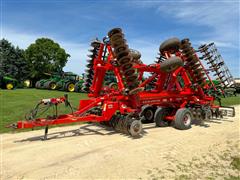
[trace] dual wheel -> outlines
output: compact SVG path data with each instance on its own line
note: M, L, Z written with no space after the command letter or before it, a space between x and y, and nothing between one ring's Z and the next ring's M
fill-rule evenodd
M53 90L55 90L57 86L56 83L57 82L51 81L47 82L45 84L46 89Z
M172 122L172 120L167 120L166 117L172 114L172 110L173 109L160 107L156 108L149 106L149 107L144 109L141 114L144 117L142 121L144 123L148 123L156 121L155 122L157 127L166 127L170 125L173 125L176 129L185 130L191 128L192 121L193 117L192 113L189 109L185 108L181 108L176 111L175 118Z
M74 92L75 88L75 84L70 82L66 84L65 89L66 91L70 92Z

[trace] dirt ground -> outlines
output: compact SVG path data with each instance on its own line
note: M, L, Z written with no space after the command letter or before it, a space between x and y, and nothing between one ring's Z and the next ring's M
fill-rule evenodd
M126 135L117 133L109 129L92 124L86 124L73 126L53 128L49 130L49 140L45 141L39 140L43 134L43 130L39 130L27 132L1 135L1 179L97 179L198 179L222 179L230 177L239 177L239 167L234 166L233 158L239 158L239 128L240 106L236 106L236 118L227 118L220 120L212 120L200 125L193 125L191 129L184 131L177 130L171 127L163 128L156 128L154 124L144 124L144 133L141 138L134 139Z

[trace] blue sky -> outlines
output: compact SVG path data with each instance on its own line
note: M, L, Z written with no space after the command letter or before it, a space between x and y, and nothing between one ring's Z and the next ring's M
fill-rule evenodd
M230 70L235 77L240 77L239 50L239 1L193 1L189 0L181 1L130 1L90 0L88 1L66 0L1 0L1 38L5 38L12 42L13 44L25 49L39 37L48 37L59 43L71 56L64 70L67 71L72 71L79 74L83 72L85 67L85 62L88 51L90 41L96 37L103 38L112 27L121 27L124 31L130 47L139 50L142 54L142 61L148 64L153 63L157 55L159 46L162 41L171 37L177 37L181 39L186 37L190 38L194 47L197 47L203 43L215 42L218 48Z

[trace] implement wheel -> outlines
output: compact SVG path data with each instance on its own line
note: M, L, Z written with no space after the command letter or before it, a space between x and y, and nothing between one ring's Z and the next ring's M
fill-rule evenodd
M165 120L165 118L168 114L169 116L170 111L171 110L167 108L163 108L159 107L156 111L155 113L154 120L156 124L157 127L165 127L169 126L170 122L170 121Z
M156 109L153 107L149 105L146 105L142 107L141 116L145 117L142 119L142 123L152 123L154 120L154 116Z
M183 62L180 57L170 57L170 58L164 61L160 64L160 70L164 72L169 73L175 70L181 66L183 66Z
M175 116L175 127L176 129L185 130L191 128L192 121L193 117L192 119L193 116L190 110L186 108L180 108L182 109L178 109Z
M169 51L170 53L174 53L179 50L181 42L180 41L178 38L173 38L169 39L163 42L160 46L159 50L163 56L164 51Z

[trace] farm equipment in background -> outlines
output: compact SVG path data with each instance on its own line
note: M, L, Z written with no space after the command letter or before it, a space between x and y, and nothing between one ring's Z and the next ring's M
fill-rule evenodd
M11 90L16 88L18 84L18 81L16 79L6 76L4 76L0 75L0 88L4 89Z
M76 92L82 92L82 89L84 81L83 78L84 80L84 74L82 74L82 78L80 75L79 78L78 82L76 82L74 90Z
M74 92L75 88L75 85L78 81L78 77L79 79L78 75L71 72L64 72L62 78L58 81L56 85L56 89L59 90L70 92Z
M43 74L50 76L50 78L48 79L42 79L36 82L35 87L38 89L58 90L70 92L73 92L75 88L75 85L78 81L78 75L71 72L65 72L61 73L57 73L53 74L45 73Z
M58 124L62 124L78 122L97 122L113 128L117 131L135 136L139 136L142 132L142 122L155 122L157 127L163 127L171 125L178 129L183 130L190 129L193 119L201 121L207 120L213 117L220 118L223 116L235 116L235 109L231 107L223 107L214 104L215 97L207 93L209 89L216 88L188 39L184 39L181 41L177 38L172 38L163 42L160 46L159 51L159 56L153 64L147 65L140 60L141 54L130 50L124 35L120 28L115 28L108 32L108 36L101 41L97 39L92 42L86 71L83 86L83 90L88 92L89 99L84 100L80 100L78 109L70 114L60 115L56 112L53 116L49 116L46 118L37 117L37 108L31 110L25 121L20 121L10 126L18 129L25 128L33 128L39 126L45 126L45 139L47 138L48 126ZM40 101L42 105L57 107L58 104L63 103L67 106L71 106L68 100L67 96L59 98L53 98ZM105 78L107 73L113 73L116 79L117 85L116 89L104 83ZM143 79L144 73L150 73L149 77Z
M62 75L61 75L57 73L53 74L45 73L43 74L47 75L51 77L48 79L42 79L36 82L35 87L35 88L40 89L44 89L55 90L57 86L57 82L61 80L62 79Z
M4 76L0 75L0 88L3 89L12 90L18 88L29 88L31 85L31 81L29 80L18 81L17 79L9 77L10 76Z
M239 93L240 93L240 78L236 78L234 79L235 83L236 92Z

